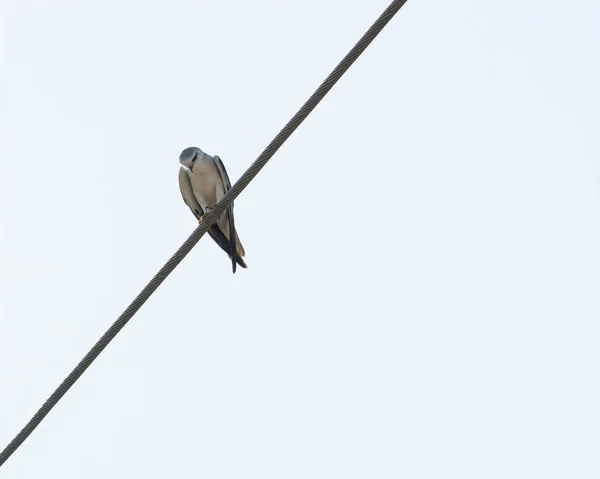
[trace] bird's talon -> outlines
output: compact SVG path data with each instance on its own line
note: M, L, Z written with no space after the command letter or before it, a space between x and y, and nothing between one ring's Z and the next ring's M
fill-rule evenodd
M205 209L205 215L203 215L204 217L212 212L212 211L214 207L207 206ZM220 219L220 216L216 219L217 223Z

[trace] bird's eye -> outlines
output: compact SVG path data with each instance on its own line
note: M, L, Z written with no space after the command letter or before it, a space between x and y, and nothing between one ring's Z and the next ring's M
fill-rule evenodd
M192 161L192 163L196 161L198 155L197 151L194 156L191 161Z

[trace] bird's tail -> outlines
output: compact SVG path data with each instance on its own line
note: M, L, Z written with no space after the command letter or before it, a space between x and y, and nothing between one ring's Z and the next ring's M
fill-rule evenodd
M220 248L227 253L231 260L230 251L230 244L228 239L215 222L208 231L208 232L211 237ZM241 249L241 254L240 251L241 244L238 238L238 248L236 248L236 263L240 266L244 268L248 267L242 257L245 253L243 247Z
M236 245L236 252L240 255L238 256L244 257L245 255L245 251L243 246L240 240L236 229L235 233Z
M243 245L242 245L238 235L237 231L235 231L236 247L236 260L237 264L244 268L247 268L247 264L245 262L241 257L245 256L245 251ZM228 255L230 260L232 255Z

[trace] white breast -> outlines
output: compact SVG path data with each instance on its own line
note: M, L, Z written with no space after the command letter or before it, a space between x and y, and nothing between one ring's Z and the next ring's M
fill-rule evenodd
M217 202L217 189L220 182L220 176L213 162L198 161L194 166L192 171L188 171L194 195L201 207L205 210L207 206L213 207Z

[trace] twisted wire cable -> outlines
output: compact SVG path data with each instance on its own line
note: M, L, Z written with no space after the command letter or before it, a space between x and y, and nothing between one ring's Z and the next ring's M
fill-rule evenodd
M0 454L0 468L42 421L51 410L74 384L161 284L186 256L233 200L235 200L289 137L306 118L329 91L407 1L408 0L394 0L317 89L300 109L284 127L234 185L175 253L144 288L127 308L58 387L17 435Z

